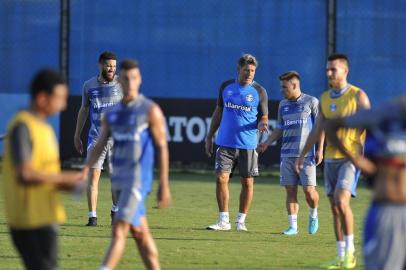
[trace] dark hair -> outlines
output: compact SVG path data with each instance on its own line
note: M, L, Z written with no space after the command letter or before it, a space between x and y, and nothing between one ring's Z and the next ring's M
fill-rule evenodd
M253 55L249 54L244 54L239 58L238 63L238 68L240 68L248 64L254 65L256 68L258 65L258 63L256 59Z
M31 99L34 99L39 93L44 92L49 95L52 94L54 89L56 85L62 84L66 84L66 82L60 74L54 70L49 68L44 68L46 69L41 69L33 78L30 85L30 91Z
M291 70L293 71L288 71L284 73L279 76L279 80L282 81L289 80L293 78L297 78L300 82L300 75L297 71Z
M99 59L99 63L104 63L104 61L109 60L117 60L117 59L116 55L112 52L108 51L106 51L101 54L100 53Z
M120 70L130 70L135 68L139 68L139 65L137 61L132 59L127 59L123 60L120 64Z
M345 54L335 53L333 54L328 57L328 61L340 60L346 63L346 64L349 68L349 61L348 57Z

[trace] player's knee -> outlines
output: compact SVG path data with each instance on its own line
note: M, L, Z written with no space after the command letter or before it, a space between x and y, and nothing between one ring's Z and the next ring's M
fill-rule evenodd
M141 241L146 237L147 233L143 230L142 229L141 227L132 226L131 229L131 233L134 239L138 240L136 241Z
M349 206L348 202L347 202L343 200L336 200L335 203L337 210L338 211L340 212L338 213L345 213Z
M218 174L217 177L216 182L217 180L217 184L227 184L229 180L229 176L225 174Z

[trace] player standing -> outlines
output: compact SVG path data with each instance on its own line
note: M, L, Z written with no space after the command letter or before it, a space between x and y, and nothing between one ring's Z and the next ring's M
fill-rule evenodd
M229 222L229 205L228 207L229 195L228 184L230 175L236 166L238 165L241 178L241 186L239 213L236 222L236 229L239 231L246 231L245 219L252 201L253 195L254 176L258 176L258 155L256 151L257 143L257 131L264 132L268 131L268 100L266 91L261 85L254 81L255 72L258 65L257 61L253 55L245 54L239 59L237 69L238 75L237 79L230 80L223 83L220 88L216 109L213 114L208 134L205 140L205 150L207 155L211 156L213 152L213 137L218 128L218 135L216 139L216 143L219 147L216 152L215 170L217 178L216 185L216 194L219 212L219 218L216 224L208 226L207 229L212 230L230 230L231 226Z
M114 142L112 161L113 170L112 177L112 188L118 199L118 211L114 219L112 239L100 269L107 270L114 269L122 255L129 230L136 242L142 261L148 269L160 269L157 248L151 235L145 214L145 201L152 188L154 155L154 144L158 153L159 169L160 169L158 195L158 207L167 207L171 200L168 179L169 156L166 135L166 127L163 114L159 106L138 92L141 82L141 75L138 63L132 60L125 60L120 65L120 81L124 95L122 102L107 111L103 120L100 138L96 144L94 151L90 156L86 166L91 167L97 160L111 136Z
M338 269L342 267L349 269L356 267L356 262L354 242L354 228L353 213L350 204L351 196L356 196L356 187L359 175L359 172L348 158L338 149L327 140L327 144L324 156L325 157L324 168L325 191L329 199L334 221L334 229L336 238L337 252L337 257L330 263L323 265L329 269ZM343 54L334 54L328 57L326 72L330 88L322 94L320 101L320 112L315 127L309 136L297 162L297 169L298 171L303 167L304 157L309 150L323 131L323 125L325 120L352 115L361 109L370 109L370 103L368 97L364 91L357 87L348 83L347 78L349 70L349 62L347 56ZM348 150L355 154L362 154L365 137L365 132L352 128L344 128L338 131L338 136Z
M281 92L285 99L279 103L277 125L270 136L265 142L258 145L258 152L264 152L267 148L271 144L282 136L282 142L280 172L280 184L285 187L286 193L286 207L288 214L289 228L282 233L286 235L296 235L298 232L297 217L299 209L299 205L297 199L298 185L302 185L306 200L310 208L309 213L308 233L315 234L318 229L318 221L317 208L319 199L319 195L316 189L316 166L320 164L323 158L323 152L324 136L321 137L318 143L318 148L316 153L314 148L305 155L304 167L298 174L295 169L295 162L299 155L313 127L319 111L317 99L302 92L300 86L300 76L298 72L294 71L288 71L280 76Z
M81 154L84 152L82 142L80 137L83 128L90 111L90 120L91 126L88 134L87 155L88 157L93 150L94 146L100 135L101 122L102 116L105 111L119 102L122 98L122 91L116 75L116 54L106 51L99 56L99 75L92 78L84 83L82 94L82 104L78 113L76 128L74 138L74 144L77 151ZM88 210L88 221L87 226L97 226L97 212L98 184L105 159L110 166L110 160L112 144L111 138L100 155L98 160L89 171L89 178L87 190ZM112 193L112 199L113 203L111 211L112 220L116 210L116 199Z

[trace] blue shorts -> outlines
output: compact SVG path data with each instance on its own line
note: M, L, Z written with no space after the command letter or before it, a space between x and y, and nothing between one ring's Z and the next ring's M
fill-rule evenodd
M134 226L140 226L141 224L140 219L145 216L146 212L145 204L145 200L148 194L141 192L135 188L130 189L129 187L125 189L116 189L112 191L117 194L118 198L118 205L117 205L119 209L114 218L117 220L123 221L130 224Z

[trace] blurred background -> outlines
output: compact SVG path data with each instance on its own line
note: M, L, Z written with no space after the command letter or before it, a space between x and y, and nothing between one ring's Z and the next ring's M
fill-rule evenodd
M172 166L212 167L213 160L205 157L203 143L215 104L221 82L236 77L236 62L242 53L250 53L257 57L259 64L255 79L268 90L270 111L270 126L274 125L278 103L281 98L279 87L278 75L288 70L297 70L302 76L302 91L318 97L326 88L325 66L328 55L334 51L348 54L350 61L350 72L349 81L367 91L373 105L405 92L406 82L403 78L406 73L406 2L399 0L310 0L306 1L294 0L208 0L204 1L190 0L124 0L120 1L92 0L0 0L0 134L4 133L9 119L17 110L25 107L28 101L28 84L34 73L44 66L53 67L61 71L67 78L70 88L70 95L68 110L50 120L60 137L61 157L66 163L80 161L80 156L74 151L73 136L83 83L98 73L97 62L99 54L106 50L116 52L119 61L124 58L135 58L140 61L143 80L141 92L157 101L165 112L167 123ZM279 163L279 145L274 145L259 160L264 167ZM0 154L4 150L0 141ZM83 140L88 136L84 130Z

